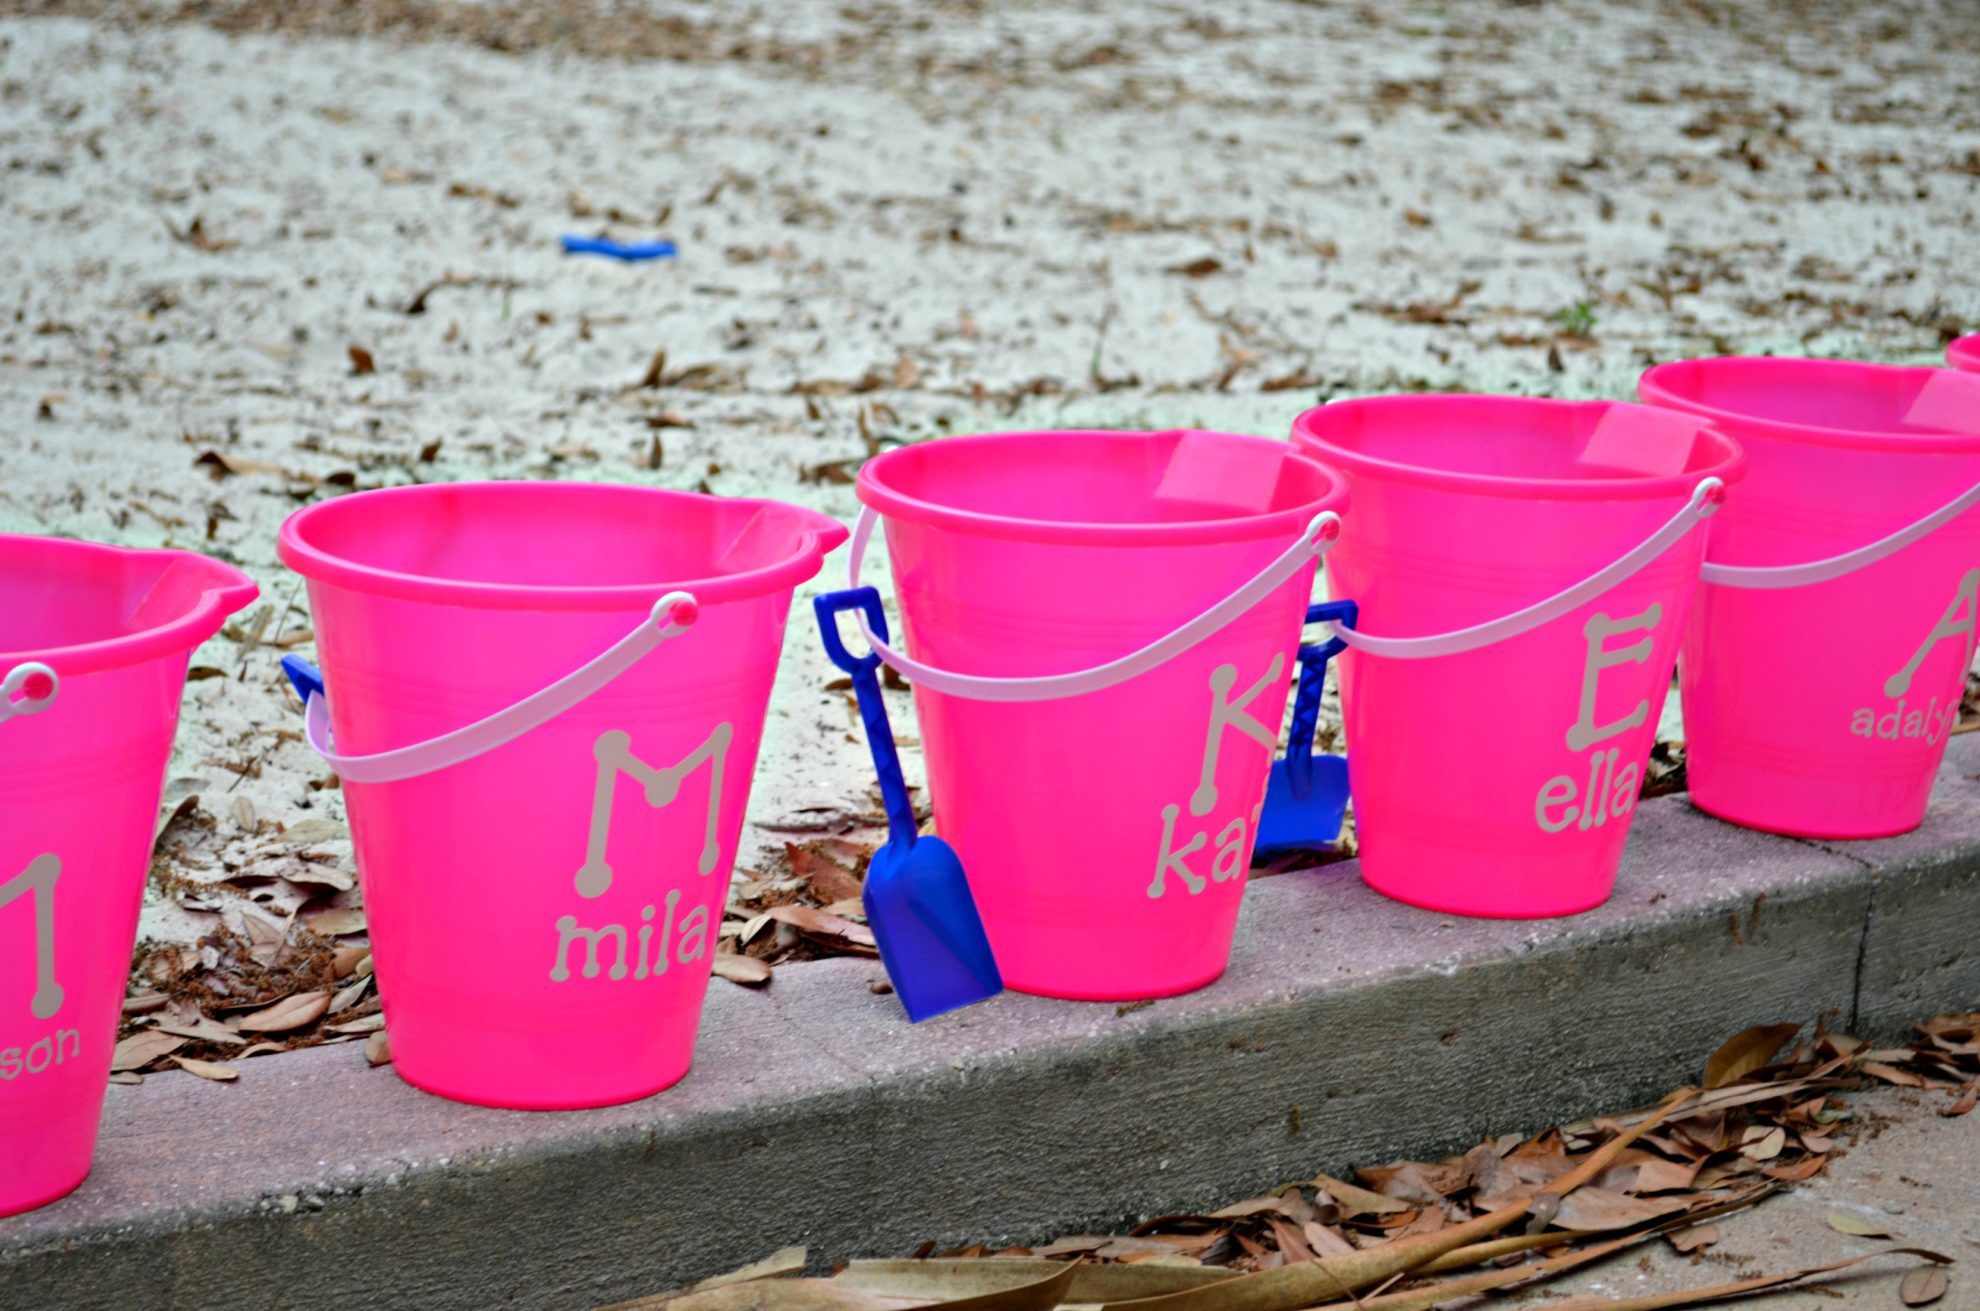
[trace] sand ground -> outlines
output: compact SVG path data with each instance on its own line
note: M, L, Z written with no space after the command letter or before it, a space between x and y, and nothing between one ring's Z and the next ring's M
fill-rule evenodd
M1647 362L1703 351L1815 352L1927 363L1980 317L1980 6L1965 0L1893 5L1658 3L1367 5L1240 0L1211 7L1137 0L1078 10L1047 3L788 4L39 3L0 0L0 529L197 548L236 562L259 580L274 611L258 647L223 637L197 655L171 787L217 817L237 872L279 847L275 825L341 817L276 664L310 626L305 597L274 556L275 526L302 502L355 487L486 476L616 480L792 498L851 519L847 471L879 443L1015 425L1216 426L1280 436L1300 409L1346 393L1439 387L1621 397ZM769 861L789 832L868 809L869 765L804 612L793 621L741 864ZM631 266L559 253L566 231L677 240L679 259ZM201 918L156 900L146 932L192 934Z

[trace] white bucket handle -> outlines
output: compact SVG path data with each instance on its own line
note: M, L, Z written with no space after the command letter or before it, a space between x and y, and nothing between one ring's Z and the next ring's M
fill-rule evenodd
M1980 501L1980 484L1975 485L1946 505L1903 528L1865 546L1835 556L1798 565L1757 567L1730 566L1707 562L1701 570L1701 581L1721 586L1744 589L1783 589L1811 585L1842 577L1886 557L1946 525Z
M1295 542L1236 591L1170 633L1129 654L1105 664L1066 674L1025 677L994 677L967 675L923 664L886 643L874 633L862 612L852 611L855 624L881 660L915 684L964 699L993 702L1030 702L1072 697L1111 688L1156 667L1196 645L1248 611L1295 576L1309 561L1324 556L1341 534L1341 518L1330 510L1317 514ZM850 541L849 586L858 589L866 550L878 516L871 507L863 507Z
M1329 624L1332 633L1352 649L1383 658L1422 659L1473 651L1523 634L1584 605L1631 576L1656 559L1717 510L1724 498L1724 484L1715 476L1702 479L1683 508L1643 542L1606 567L1550 597L1503 617L1451 632L1411 638L1384 638L1336 623Z
M1178 629L1115 661L1073 673L1028 677L991 677L966 675L920 663L876 637L864 616L853 610L853 619L879 659L913 683L947 694L978 701L1025 702L1075 696L1112 687L1159 665L1201 641L1247 611L1295 575L1308 559L1324 556L1340 537L1340 518L1331 511L1318 515L1295 543L1242 587ZM1700 481L1686 504L1651 536L1616 561L1555 595L1501 618L1447 633L1413 638L1382 638L1334 622L1329 630L1351 649L1386 658L1420 659L1472 651L1525 633L1589 602L1649 564L1717 510L1724 497L1724 482L1710 475ZM865 506L852 534L848 574L849 586L859 587L865 552L878 515Z
M334 751L325 696L314 691L307 697L305 729L308 744L344 781L358 783L394 782L433 773L487 753L546 723L604 689L662 643L687 631L697 620L700 606L693 595L682 590L664 594L630 634L578 669L541 690L477 722L419 744L363 756L340 756Z
M60 679L55 670L45 664L31 661L16 666L0 682L0 723L12 718L36 715L48 709L55 702L60 690ZM49 686L45 696L35 697L26 694L28 682L38 677L46 679Z

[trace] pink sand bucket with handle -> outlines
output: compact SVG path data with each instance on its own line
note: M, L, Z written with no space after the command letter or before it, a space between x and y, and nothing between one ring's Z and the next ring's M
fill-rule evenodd
M71 541L0 534L0 1216L45 1204L75 1189L88 1173L116 1037L163 785L191 652L258 594L252 581L228 565L181 551L137 551Z
M1870 838L1908 831L1919 824L1959 709L1980 603L1980 410L1980 376L1939 369L1804 359L1718 358L1668 363L1645 372L1638 390L1645 401L1713 421L1747 450L1751 474L1715 528L1701 596L1684 649L1681 678L1691 800L1708 813L1751 827L1814 838Z
M1956 339L1947 346L1947 361L1951 367L1969 372L1980 373L1980 333Z
M1705 520L1744 467L1737 446L1701 421L1620 403L1445 395L1346 400L1304 413L1293 427L1300 448L1346 475L1354 518L1328 559L1329 592L1358 604L1358 625L1334 630L1345 644L1341 693L1362 874L1371 887L1402 902L1465 915L1526 918L1576 913L1600 904L1611 892L1702 559Z
M1059 431L964 436L895 449L866 463L857 484L866 509L854 534L852 586L875 518L883 518L907 650L886 646L862 617L858 624L881 658L913 682L938 833L956 849L1007 987L1071 1000L1133 999L1181 993L1212 981L1225 969L1318 556L1337 532L1345 497L1338 477L1279 442L1220 433Z
M410 487L356 494L305 508L282 527L280 556L307 579L323 668L320 684L298 669L310 742L343 780L395 1069L413 1085L456 1100L521 1109L579 1108L631 1101L666 1088L687 1073L794 586L812 577L846 531L828 518L794 506L625 486L518 482Z

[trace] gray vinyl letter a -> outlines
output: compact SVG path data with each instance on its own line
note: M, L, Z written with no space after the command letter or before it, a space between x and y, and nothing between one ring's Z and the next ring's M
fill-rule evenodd
M1970 570L1961 578L1958 591L1939 621L1906 665L1887 680L1884 690L1887 697L1899 697L1908 693L1914 676L1927 657L1941 640L1964 633L1966 645L1962 668L1971 663L1975 644L1976 612L1980 610L1980 569Z

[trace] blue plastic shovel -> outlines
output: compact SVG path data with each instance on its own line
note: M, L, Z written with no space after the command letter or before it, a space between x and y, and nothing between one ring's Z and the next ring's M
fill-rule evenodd
M1316 754L1313 749L1327 667L1331 659L1346 649L1346 644L1338 635L1321 644L1300 647L1300 668L1286 756L1271 766L1254 849L1259 855L1323 848L1339 840L1350 795L1347 762L1344 756ZM1310 605L1306 624L1334 621L1353 629L1358 609L1352 600Z
M319 667L301 656L290 655L282 658L281 667L300 698L307 705L312 694L319 696L325 695L325 683Z
M872 631L884 642L889 635L879 594L870 586L826 594L813 601L831 662L851 677L875 765L889 826L889 839L872 857L864 882L863 905L885 969L911 1021L917 1022L997 995L1004 985L957 852L940 838L920 835L894 742L880 687L878 654L855 658L841 641L836 617L847 610L863 610Z

